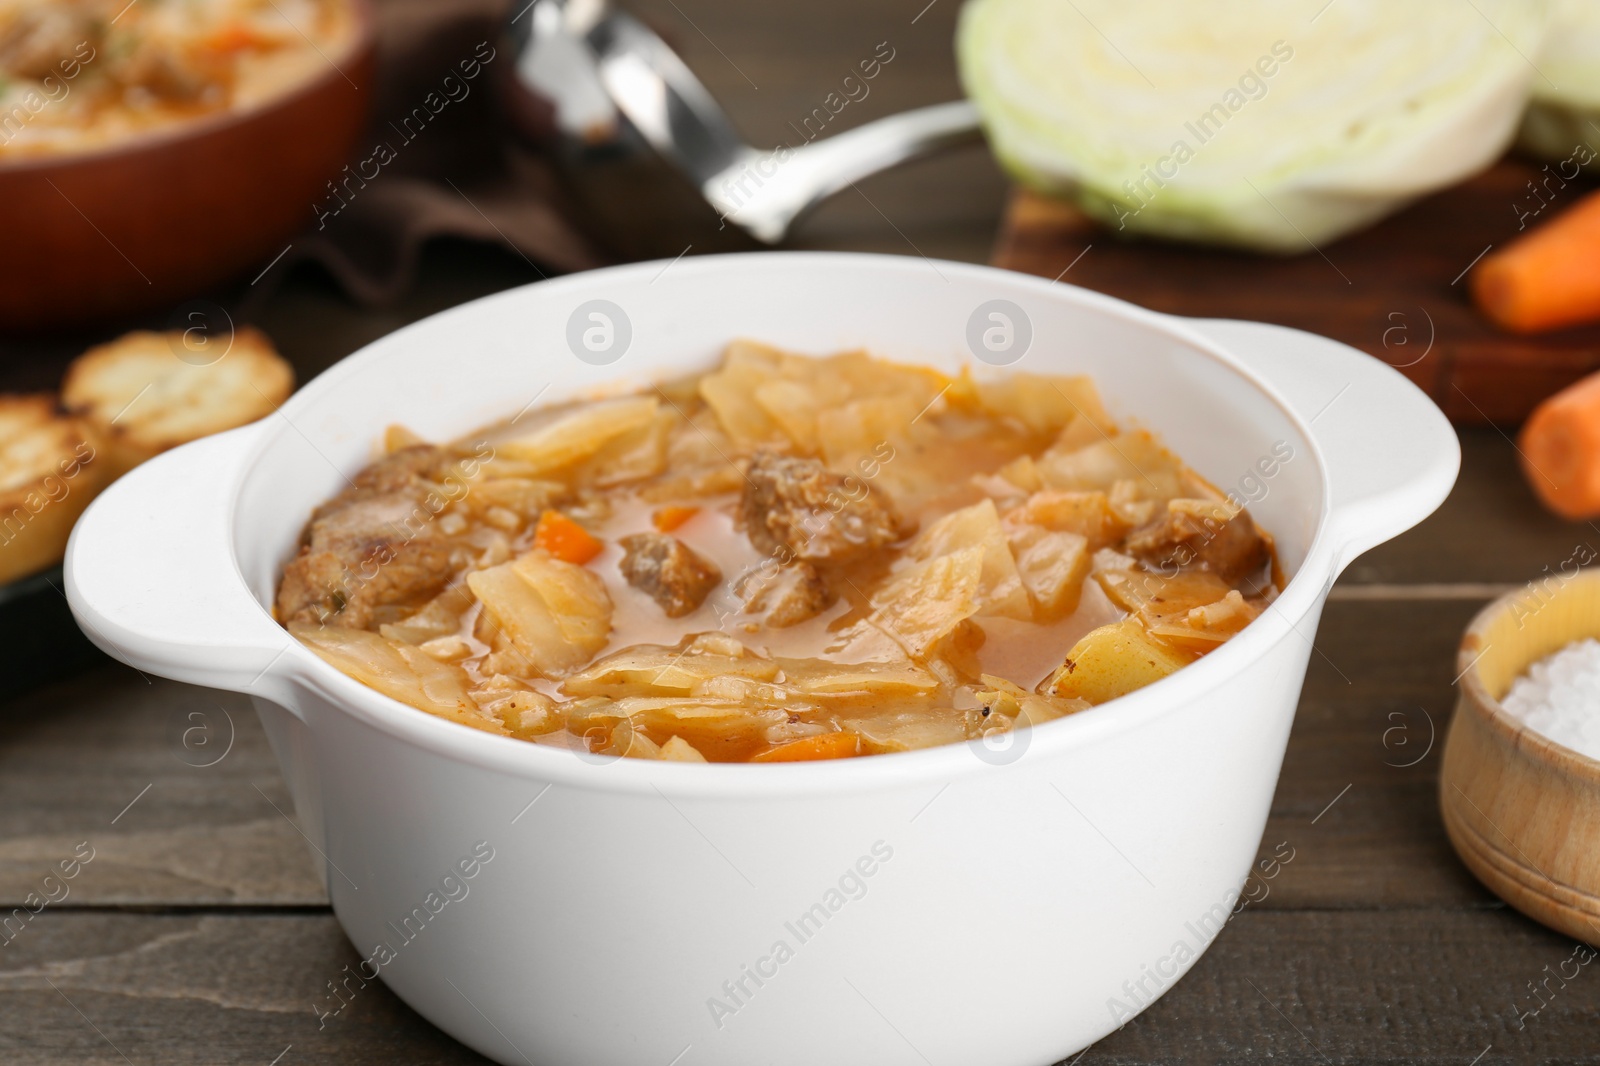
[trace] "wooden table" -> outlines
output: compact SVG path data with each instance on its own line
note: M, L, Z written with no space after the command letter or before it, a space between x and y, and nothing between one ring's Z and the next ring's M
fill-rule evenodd
M1332 591L1262 848L1293 855L1183 981L1144 1014L1081 1056L1080 1062L1600 1062L1600 971L1531 994L1572 952L1573 944L1507 910L1469 877L1448 849L1435 808L1439 739L1452 711L1453 649L1466 620L1489 598L1556 567L1582 545L1600 549L1600 529L1559 522L1539 512L1517 474L1511 444L1493 428L1463 431L1464 474L1446 506L1419 529L1359 559ZM322 1030L311 1008L355 955L334 920L257 721L243 698L163 681L108 662L64 683L0 704L0 919L39 891L48 868L86 841L95 854L59 900L0 936L0 1063L24 1066L147 1064L461 1063L483 1061L438 1033L376 984ZM884 5L863 11L843 0L778 11L724 0L668 0L647 5L753 137L780 138L787 116L807 113L856 60L887 39L898 52L868 101L841 116L841 125L957 94L947 48L956 3ZM798 244L986 259L1006 187L982 152L969 152L866 182L813 217ZM307 375L402 323L472 296L535 279L523 261L493 249L451 245L431 252L418 291L401 309L354 310L315 273L296 274L268 305L260 321ZM81 337L3 345L5 387L44 385ZM1005 989L973 989L973 1024L982 1024L984 999Z

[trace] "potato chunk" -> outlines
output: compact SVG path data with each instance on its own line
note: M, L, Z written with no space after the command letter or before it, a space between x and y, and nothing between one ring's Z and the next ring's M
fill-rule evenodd
M1047 685L1053 695L1086 700L1097 705L1141 688L1173 673L1191 661L1188 657L1151 639L1137 620L1129 619L1091 630L1070 650L1062 666Z

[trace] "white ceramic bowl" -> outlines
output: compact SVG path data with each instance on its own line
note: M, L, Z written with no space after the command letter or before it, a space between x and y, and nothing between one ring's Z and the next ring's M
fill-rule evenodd
M1067 286L993 269L899 257L771 253L626 266L539 283L447 311L377 341L305 386L274 418L166 453L114 484L79 521L66 558L69 601L83 627L104 650L148 672L250 694L270 737L344 930L399 997L453 1036L501 1063L585 1064L1056 1062L1114 1029L1186 971L1226 916L1256 854L1327 589L1353 556L1419 522L1445 498L1460 462L1455 434L1423 394L1378 360L1323 338L1258 323L1177 320ZM1116 415L1136 415L1216 485L1243 491L1292 578L1276 605L1215 654L1131 696L1022 734L1003 752L972 744L813 765L699 765L598 759L475 732L399 704L345 677L288 638L266 610L308 513L372 457L376 437L391 421L446 439L540 402L704 368L739 335L818 354L851 347L950 369L973 360L966 337L980 304L1011 300L1033 334L1017 369L1092 373ZM610 300L632 327L627 352L604 367L577 359L568 345L570 319L587 328L588 301ZM1294 451L1267 479L1258 470L1280 441Z

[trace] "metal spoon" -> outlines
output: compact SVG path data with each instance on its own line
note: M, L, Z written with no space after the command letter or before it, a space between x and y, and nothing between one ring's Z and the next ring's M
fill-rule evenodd
M705 87L671 49L645 25L602 0L537 0L511 20L508 33L514 63L501 93L509 118L524 136L553 151L596 228L617 252L634 257L680 254L690 243L706 251L780 243L797 217L827 197L866 176L929 152L982 140L976 109L965 100L930 106L890 116L802 146L762 150L746 145Z

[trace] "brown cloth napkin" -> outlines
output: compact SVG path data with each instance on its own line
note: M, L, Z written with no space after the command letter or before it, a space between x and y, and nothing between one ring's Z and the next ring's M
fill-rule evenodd
M500 35L510 10L508 0L375 0L378 29L377 80L372 119L349 169L361 179L344 182L312 210L316 220L270 271L280 275L286 263L304 258L322 263L355 301L370 304L393 302L411 286L422 246L432 237L451 236L502 243L546 273L566 272L602 265L608 258L576 228L572 211L551 162L517 143L500 118L495 89L513 61Z

